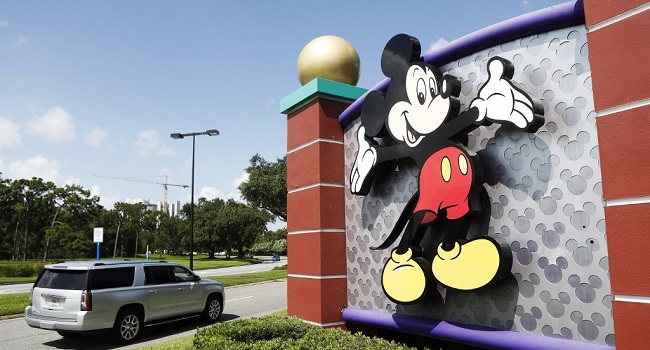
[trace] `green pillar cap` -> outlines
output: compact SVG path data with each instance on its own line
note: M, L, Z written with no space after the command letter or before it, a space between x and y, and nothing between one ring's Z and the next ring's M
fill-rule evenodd
M298 89L280 101L280 110L282 114L288 114L299 108L319 95L323 95L331 97L335 99L340 99L354 101L363 95L368 89L320 78L316 78Z

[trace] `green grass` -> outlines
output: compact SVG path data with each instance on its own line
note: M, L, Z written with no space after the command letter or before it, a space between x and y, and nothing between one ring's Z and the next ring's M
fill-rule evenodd
M0 295L0 316L20 314L24 312L24 310L27 305L29 301L29 293L18 293L14 294L6 294Z
M226 287L267 281L286 278L287 277L287 273L286 269L277 269L269 271L244 274L221 276L207 277L210 279L214 279L223 282ZM19 314L23 313L29 301L29 293L18 293L14 294L0 294L0 316Z
M169 350L194 350L193 343L193 335L189 336L179 337L166 342L152 345L138 348L138 350L158 350L162 349Z
M193 259L194 270L240 266L261 263L261 261L255 258L233 258L227 259L222 256L217 256L211 260L207 255L195 255ZM150 256L150 260L174 262L180 263L189 267L189 256L182 255L182 256L152 254ZM139 253L137 259L132 260L144 260L145 256Z
M211 276L207 278L219 281L223 283L225 287L269 281L278 279L282 279L287 278L287 270L272 270L270 271L260 272L243 274L220 276Z

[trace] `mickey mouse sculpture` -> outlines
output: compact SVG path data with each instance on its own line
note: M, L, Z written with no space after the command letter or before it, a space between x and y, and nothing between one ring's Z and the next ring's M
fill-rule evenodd
M375 249L386 249L394 243L403 231L403 235L384 267L382 274L382 286L389 299L404 304L418 301L424 296L434 280L446 287L458 290L473 290L488 285L507 269L506 258L509 254L491 237L481 236L469 241L463 240L476 213L491 208L481 208L481 196L487 195L483 187L482 168L477 155L471 155L462 145L468 133L480 126L495 123L508 124L527 132L534 132L544 123L542 107L533 101L529 95L512 84L514 65L501 57L492 57L488 63L488 78L465 112L459 113L460 81L451 75L443 75L436 67L422 62L420 42L407 34L400 34L390 39L383 52L381 62L382 71L391 81L385 94L375 91L368 94L361 109L361 125L356 134L359 147L349 178L351 193L362 195L368 194L377 175L387 168L394 167L396 159L411 158L419 166L418 190L409 201L386 240ZM424 234L435 222L443 241L435 248L435 255L430 261L423 257L419 245Z

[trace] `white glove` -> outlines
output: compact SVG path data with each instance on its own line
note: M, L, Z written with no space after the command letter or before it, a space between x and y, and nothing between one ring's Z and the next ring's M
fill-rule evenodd
M526 129L534 120L534 109L532 99L524 92L515 87L509 79L504 76L504 63L499 59L493 59L488 62L488 80L480 89L477 97L470 103L470 107L476 107L479 111L479 116L477 121L481 121L486 118L489 120L497 122L508 122L522 129Z
M367 176L376 163L377 159L377 152L366 139L364 126L360 126L357 132L357 138L359 149L350 176L350 182L351 192L356 194L360 192Z

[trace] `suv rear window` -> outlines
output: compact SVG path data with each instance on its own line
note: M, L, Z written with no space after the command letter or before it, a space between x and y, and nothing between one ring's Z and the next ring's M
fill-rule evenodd
M36 284L36 287L44 288L68 290L81 290L86 289L87 281L87 270L69 270L45 269Z
M116 288L132 286L134 279L135 267L122 267L120 268L112 268L92 270L90 280L91 290L105 289L110 288Z

